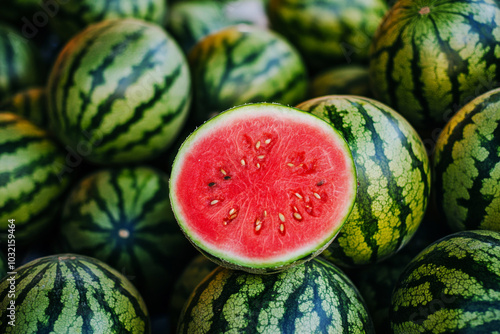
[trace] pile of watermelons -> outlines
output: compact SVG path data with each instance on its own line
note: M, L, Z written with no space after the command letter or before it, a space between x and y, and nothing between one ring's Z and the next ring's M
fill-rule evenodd
M500 87L500 2L491 0L151 0L3 0L0 7L0 333L498 333L500 329Z

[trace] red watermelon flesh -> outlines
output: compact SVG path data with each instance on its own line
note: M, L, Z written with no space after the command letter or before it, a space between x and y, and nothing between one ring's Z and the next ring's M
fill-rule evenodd
M241 106L220 114L199 128L184 142L175 159L171 177L171 199L174 212L181 228L195 246L219 264L252 272L274 272L310 259L319 254L333 239L348 216L355 200L356 186L355 169L349 149L343 138L329 124L310 114L285 106L264 103Z

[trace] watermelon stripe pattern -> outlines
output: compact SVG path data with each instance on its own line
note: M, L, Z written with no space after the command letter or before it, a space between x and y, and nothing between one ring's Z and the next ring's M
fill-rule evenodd
M366 98L351 96L328 96L304 102L297 108L309 111L325 120L342 133L350 148L355 161L358 178L358 187L356 203L348 220L335 240L323 254L336 263L346 266L353 266L375 262L393 254L401 247L405 245L416 231L425 213L430 192L430 167L426 151L418 135L406 121L391 109L376 101Z
M30 42L6 25L0 24L0 102L19 91L32 85L36 85L40 80L37 65L36 51Z
M195 97L194 102L196 121L201 122L222 111L242 104L254 102L274 102L284 104L295 104L302 100L307 92L307 75L305 67L298 53L288 42L278 35L268 30L246 25L238 25L229 27L212 34L201 40L191 51L188 57L193 76L193 86Z
M48 105L47 96L45 88L38 87L36 88L32 88L18 93L0 103L0 111L8 111L13 112L29 120L34 124L43 129L48 129L49 124Z
M369 1L361 0L342 1L338 0L311 0L307 1L287 0L269 0L268 11L272 28L285 36L300 51L310 68L322 70L337 64L349 64L353 62L367 62L370 42L378 26L387 10L387 4L382 0L373 0Z
M175 3L169 8L169 16L167 28L171 33L185 52L188 53L195 44L204 37L218 30L231 25L231 23L224 15L223 5L218 1L183 1Z
M37 259L17 269L16 282L16 313L15 326L9 326L6 314L8 304L11 300L7 297L10 282L6 279L0 282L0 301L1 305L0 332L7 333L150 333L147 308L133 285L117 272L101 262L94 259L71 254L61 254ZM32 311L35 304L37 312Z
M396 109L418 129L425 129L426 124L443 125L461 106L480 94L495 87L500 79L500 68L497 61L500 56L500 37L495 28L500 24L500 8L495 0L422 1L417 4L410 0L398 1L385 18L376 34L371 50L370 76L375 96L381 101Z
M51 128L63 142L75 148L83 141L92 143L92 154L87 156L90 161L104 163L119 163L142 160L152 157L169 146L184 123L190 103L190 87L189 70L185 59L177 45L160 27L132 19L107 21L91 27L73 39L61 53L51 75L49 83L49 97Z
M392 297L391 324L394 333L464 333L496 333L500 327L500 233L492 231L466 231L453 234L443 238L429 246L410 262L401 275Z
M139 289L147 300L163 296L173 282L174 272L185 257L178 253L189 253L190 245L178 227L170 207L167 175L148 167L136 167L134 168L104 169L90 175L84 179L73 188L67 199L63 210L61 228L61 241L64 251L92 256L133 277L132 281Z
M219 267L200 283L191 296L183 311L177 333L217 333L221 332L252 333L373 333L373 325L362 300L353 284L340 270L324 261L316 258L302 265L294 267L277 275L252 275Z
M69 174L64 172L65 163L65 154L49 137L47 133L19 116L12 113L0 113L0 169L0 238L6 240L8 219L16 219L16 229L15 234L17 242L28 242L34 238L52 223L59 208L58 200L69 184Z
M89 25L110 19L125 18L135 18L161 25L163 23L166 13L166 2L162 0L125 0L117 1L95 0L84 0L76 2L69 1L59 3L51 7L53 12L57 9L57 14L52 17L50 21L53 30L61 37L66 40L85 28Z
M500 223L498 219L500 212L500 174L500 158L498 152L500 141L500 88L489 92L477 98L468 104L455 115L446 126L438 139L434 155L434 169L437 205L444 214L450 226L455 230L468 230L483 229L500 231Z

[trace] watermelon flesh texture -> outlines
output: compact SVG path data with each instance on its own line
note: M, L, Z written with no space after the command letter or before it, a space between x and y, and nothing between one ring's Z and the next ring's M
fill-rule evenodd
M334 238L346 219L354 203L356 190L356 176L351 154L345 141L330 125L316 117L292 108L274 104L254 104L235 108L225 112L206 123L192 134L181 147L174 162L171 180L171 199L176 217L182 229L195 246L217 263L228 267L257 273L278 271L312 258L321 252Z

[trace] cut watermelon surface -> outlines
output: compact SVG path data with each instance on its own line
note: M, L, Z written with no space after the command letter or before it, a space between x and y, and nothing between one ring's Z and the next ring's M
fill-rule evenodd
M341 135L326 122L308 113L277 104L260 103L236 107L220 114L204 124L188 137L181 147L174 162L171 177L170 193L173 210L181 229L195 246L217 263L229 267L258 273L278 271L313 258L331 243L351 211L356 195L356 174L350 150Z

